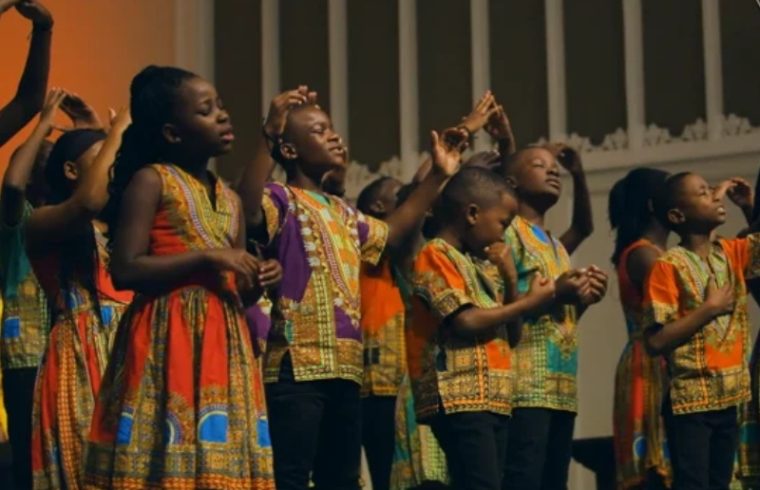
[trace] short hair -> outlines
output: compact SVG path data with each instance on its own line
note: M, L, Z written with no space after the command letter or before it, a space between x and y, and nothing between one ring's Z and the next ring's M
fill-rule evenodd
M358 210L365 214L372 214L370 208L373 203L378 200L381 191L386 183L394 179L388 176L383 176L376 179L362 189L357 198L357 202L356 206Z
M515 196L514 192L501 176L490 170L479 167L469 167L461 170L455 175L451 179L445 187L434 210L434 216L441 222L447 221L445 217L454 215L472 203L482 207L490 206L496 203L504 193Z
M546 146L537 144L532 144L518 150L511 154L503 156L501 164L500 173L504 176L510 175L524 159L529 152L539 149L550 151Z
M671 229L675 228L672 223L668 220L668 212L679 205L682 194L684 181L688 177L695 174L691 172L682 172L669 176L663 183L653 197L653 207L655 215L661 222L665 224Z

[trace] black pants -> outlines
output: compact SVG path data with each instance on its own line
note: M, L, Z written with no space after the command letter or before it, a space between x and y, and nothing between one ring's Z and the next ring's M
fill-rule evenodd
M13 464L12 471L17 489L32 489L31 452L32 412L35 381L38 368L3 369L3 387L5 406L8 417L8 424L9 440L12 452Z
M437 416L430 423L433 432L446 456L452 488L459 490L499 490L503 475L509 428L509 417L488 412L463 412Z
M276 486L278 490L307 490L310 476L318 490L359 490L361 455L361 405L359 385L350 381L337 379L301 382L294 381L289 355L285 358L278 382L266 385L266 390L271 437L273 448Z
M370 396L362 399L362 441L365 451L370 472L373 490L389 490L390 476L395 446L395 416L396 396Z
M572 455L572 444L575 416L572 412L540 408L518 408L513 410L510 428L510 435L506 459L506 469L503 484L503 490L566 490L570 462Z
M674 474L674 483L673 490L728 490L731 483L736 452L738 444L738 427L736 406L720 410L680 415L673 415L670 400L665 401L663 412L669 448Z

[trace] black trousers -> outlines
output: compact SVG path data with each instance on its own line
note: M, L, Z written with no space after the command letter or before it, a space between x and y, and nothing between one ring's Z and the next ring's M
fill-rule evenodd
M16 489L32 489L31 450L32 414L34 390L37 368L3 369L3 389L5 405L8 417L8 430L13 462L12 469Z
M395 446L395 416L396 396L369 396L362 399L362 441L365 451L370 472L373 490L389 490L390 476Z
M674 474L673 490L728 490L732 480L733 470L738 442L738 427L736 406L714 411L677 415L673 414L670 400L666 400L663 407L663 412L669 448Z
M361 457L361 410L360 387L357 383L340 379L300 382L294 380L289 356L285 357L281 371L279 381L266 385L266 391L272 444L273 448L276 486L278 490L305 490L309 488L310 476L317 490L359 490Z
M506 469L502 489L507 490L566 490L570 462L572 455L572 440L574 428L575 414L567 411L538 408L517 408L513 409L506 460Z
M463 412L445 415L439 415L430 421L432 430L446 456L452 488L459 490L499 490L503 476L506 451L510 424L509 417L489 412Z

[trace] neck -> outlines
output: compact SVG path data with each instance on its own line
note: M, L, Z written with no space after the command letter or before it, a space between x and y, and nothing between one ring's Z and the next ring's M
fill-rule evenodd
M437 234L437 238L439 238L445 241L458 250L463 252L463 243L460 237L460 235L453 227L449 226L444 228Z
M531 223L539 226L544 228L545 210L542 210L527 202L520 200L518 208L518 215L522 218Z
M185 155L174 157L171 161L201 181L206 182L208 179L208 174L207 170L209 161L209 158L203 157L194 157Z
M701 257L706 258L709 254L711 243L711 234L697 233L687 233L682 236L681 246L695 253Z
M669 234L669 230L660 224L658 221L654 220L647 228L642 236L661 249L665 250L667 246L667 238Z
M300 169L296 168L296 170L293 175L288 176L287 180L287 184L291 186L300 188L306 190L315 192L322 193L321 186L311 178L302 172Z

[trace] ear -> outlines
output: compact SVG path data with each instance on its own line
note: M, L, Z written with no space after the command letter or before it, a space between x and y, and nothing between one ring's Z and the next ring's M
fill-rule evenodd
M294 144L288 142L284 142L280 144L280 152L283 157L288 160L296 160L299 156Z
M162 134L166 142L170 144L176 144L181 142L181 138L178 130L176 126L169 123L165 123L162 128Z
M685 217L682 211L677 208L673 208L668 211L667 216L668 221L672 224L676 225L680 225L685 221Z
M514 176L509 175L505 177L505 180L508 186L515 190L517 189L517 181Z
M479 207L475 204L469 204L465 210L467 223L471 226L475 225L477 223L479 216Z
M77 166L74 162L70 161L66 161L63 166L63 172L65 177L70 180L75 181L78 179L78 170Z
M380 215L384 215L386 211L385 206L383 202L379 200L376 200L376 201L370 204L369 208L373 213L374 214Z

